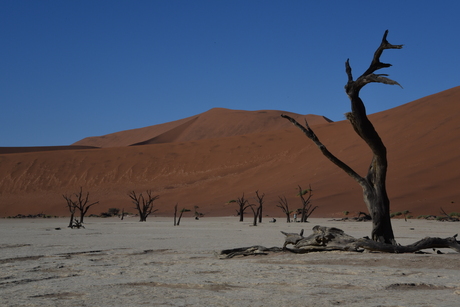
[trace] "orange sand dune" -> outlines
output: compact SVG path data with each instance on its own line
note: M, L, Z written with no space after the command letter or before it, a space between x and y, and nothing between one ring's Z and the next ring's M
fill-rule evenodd
M119 147L133 145L140 145L164 143L193 141L205 139L218 138L249 134L259 132L275 131L289 127L290 123L286 121L279 120L282 111L267 110L255 111L248 111L232 110L221 108L215 108L201 114L173 122L136 129L128 130L98 137L92 137L86 138L75 143L72 145L83 145L101 147ZM283 112L297 119L303 119L304 117L313 125L330 122L330 120L322 116L312 115L301 115L288 112Z
M91 200L99 200L100 204L89 211L97 214L111 207L123 208L134 213L127 193L132 190L140 192L150 189L161 196L156 203L159 215L172 216L175 203L184 208L199 207L199 211L209 216L230 215L235 213L236 205L225 203L244 194L252 201L256 190L265 194L265 214L281 216L281 210L276 207L279 196L286 195L292 209L299 208L299 201L296 197L297 184L305 188L310 184L314 190L313 201L318 208L314 213L315 217L342 216L343 211L357 212L366 210L363 202L361 189L352 179L322 156L318 148L297 129L279 116L280 111L258 111L263 113L214 109L197 116L167 124L160 128L155 126L104 136L105 143L96 138L87 138L95 142L77 142L76 145L98 146L107 148L0 154L0 216L35 213L67 215L63 194L75 192L81 187L91 192ZM370 117L388 149L389 169L387 184L393 212L408 210L415 216L422 214L439 214L441 206L447 212L460 211L459 167L460 129L460 86L371 116ZM313 127L316 133L329 150L361 174L365 174L371 158L369 150L347 121L331 123L317 115L318 122ZM239 125L250 122L250 129L238 131ZM127 146L136 143L147 144L140 146ZM130 142L129 133L136 136Z

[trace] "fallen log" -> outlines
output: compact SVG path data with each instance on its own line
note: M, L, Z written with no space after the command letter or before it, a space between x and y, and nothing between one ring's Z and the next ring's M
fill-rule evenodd
M427 237L412 244L404 246L395 244L388 244L372 240L367 237L357 239L347 234L342 230L334 227L314 226L312 234L303 238L303 228L300 234L282 232L285 236L285 241L282 248L276 247L267 248L259 245L248 247L229 249L221 251L217 256L222 259L231 258L237 256L266 255L270 252L279 252L283 251L295 253L304 253L326 251L350 251L361 252L365 250L372 252L395 253L414 253L425 249L446 248L452 249L460 253L460 243L456 240L457 234L449 238ZM288 243L295 246L292 248L287 248Z

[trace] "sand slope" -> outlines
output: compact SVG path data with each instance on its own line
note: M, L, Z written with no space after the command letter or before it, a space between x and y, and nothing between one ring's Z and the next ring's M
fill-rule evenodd
M198 116L163 125L116 133L108 136L83 140L74 145L105 147L97 149L86 149L0 154L0 216L35 213L66 215L65 203L61 194L75 192L81 186L90 191L92 199L101 201L90 213L99 213L111 207L125 208L130 212L133 206L126 194L131 190L141 192L150 189L161 196L157 203L158 215L172 215L174 204L191 209L199 205L199 211L209 216L234 214L236 205L226 205L227 201L245 193L251 200L256 190L266 194L265 213L270 215L282 213L276 206L279 195L286 195L294 210L300 204L296 197L297 184L306 187L311 184L314 191L313 201L318 207L315 216L341 216L343 211L365 211L360 187L344 173L329 162L301 132L279 116L280 111L256 111L250 112L213 109ZM370 116L388 149L389 163L388 190L392 203L392 211L410 210L414 216L421 214L438 214L441 206L448 212L460 211L459 166L460 118L460 86L452 89ZM348 122L329 122L321 116L307 116L319 137L335 155L364 175L370 162L371 155L364 143L356 136ZM146 144L139 146L126 146L137 143Z

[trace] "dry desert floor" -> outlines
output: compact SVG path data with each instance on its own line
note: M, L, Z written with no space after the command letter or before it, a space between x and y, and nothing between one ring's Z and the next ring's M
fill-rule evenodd
M304 227L306 236L314 225L337 227L356 237L370 235L371 223L333 221L326 219L311 219L309 224L287 223L280 217L277 223L269 223L268 219L256 227L251 226L250 218L240 223L236 217L204 218L197 221L189 217L183 218L180 226L173 227L173 218L149 217L146 223L139 223L134 216L121 221L117 218L86 218L85 229L69 229L67 218L37 219L0 219L0 306L245 306L460 306L460 254L442 249L443 255L430 250L430 254L397 254L334 252L326 252L303 254L281 253L225 259L219 259L215 254L224 249L257 245L269 247L283 245L284 238L280 231L298 232ZM399 244L408 244L427 236L449 237L459 232L460 223L454 223L418 220L393 220L393 226Z

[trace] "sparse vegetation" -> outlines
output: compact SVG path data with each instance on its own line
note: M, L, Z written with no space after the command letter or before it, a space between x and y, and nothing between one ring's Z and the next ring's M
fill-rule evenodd
M103 212L99 215L102 217L109 217L118 216L120 212L120 209L116 208L109 208L107 212Z
M24 218L58 218L58 216L47 215L42 213L38 214L27 214L29 215L18 214L14 216L8 216L5 218L11 219L11 218L15 219L15 218L19 219Z

